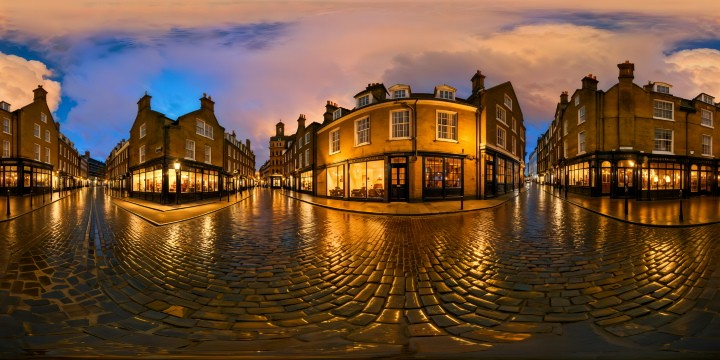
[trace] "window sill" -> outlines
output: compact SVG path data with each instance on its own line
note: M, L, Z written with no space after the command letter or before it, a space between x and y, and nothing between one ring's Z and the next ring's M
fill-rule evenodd
M458 143L459 145L459 141L458 140L448 139L440 138L436 138L435 141L438 142L443 142Z
M653 116L653 119L658 120L669 121L673 122L675 121L674 119L670 119L658 117Z
M666 151L660 151L654 150L653 149L652 154L670 155L675 155L674 152Z
M388 141L403 140L410 140L413 138L409 137L398 137L396 138L389 138Z
M714 126L713 125L699 124L703 127L710 128L710 129L714 129Z
M357 147L355 148L369 145L372 143L366 142L368 143L355 144L354 147Z

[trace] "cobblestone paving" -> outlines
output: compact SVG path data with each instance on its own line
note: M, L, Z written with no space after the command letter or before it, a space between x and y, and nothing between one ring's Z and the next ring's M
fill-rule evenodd
M99 189L85 191L16 220L1 224L0 259L6 259L0 278L0 355L7 357L36 356L164 355L379 356L423 357L488 354L503 355L496 350L533 342L565 338L577 324L588 327L600 343L617 344L620 352L698 357L720 355L720 274L717 270L719 225L675 229L632 226L598 216L539 191L526 193L498 208L470 213L408 218L352 214L315 207L264 189L257 189L253 199L208 216L163 227L154 226L112 205Z

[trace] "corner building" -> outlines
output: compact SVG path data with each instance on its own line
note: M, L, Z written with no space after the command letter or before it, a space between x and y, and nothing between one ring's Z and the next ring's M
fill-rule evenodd
M582 87L570 95L565 92L561 95L554 120L546 140L549 157L545 170L547 179L558 186L567 186L569 191L593 196L630 197L640 200L647 200L718 193L718 163L720 134L714 124L720 109L712 96L702 93L689 100L673 94L671 84L660 82L650 82L642 87L634 83L634 64L627 61L618 65L618 82L606 91L597 90L598 80L590 74L582 79Z
M327 102L324 122L317 131L315 182L317 196L355 200L398 201L420 201L474 199L493 197L520 188L522 179L525 139L522 113L511 84L507 82L488 89L484 87L484 76L478 71L472 78L472 95L466 99L457 97L457 89L448 85L437 85L432 93L413 93L409 85L399 84L386 88L382 83L372 83L354 97L356 108L349 110Z

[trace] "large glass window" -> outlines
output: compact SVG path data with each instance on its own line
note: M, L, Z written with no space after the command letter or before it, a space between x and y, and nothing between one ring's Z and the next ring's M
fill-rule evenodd
M355 121L355 146L365 145L370 143L370 124L369 119L367 116L366 118L360 119Z
M349 172L350 180L350 198L377 198L381 199L384 197L385 171L384 160L378 160L376 161L362 162L350 164Z
M340 166L327 167L327 196L338 197L344 197L344 168L341 164Z
M410 129L409 110L403 110L399 111L395 111L391 112L391 139L406 139L410 138Z
M672 120L674 119L673 114L673 104L674 103L660 100L653 100L653 117L659 119Z
M683 188L683 177L682 179L683 168L682 164L658 162L651 162L647 169L643 169L642 174L642 186L643 190L661 190L676 189L678 190Z
M439 111L437 114L437 139L457 141L458 130L457 113Z
M18 176L17 171L17 166L0 166L0 187L17 187L17 180Z
M301 185L300 189L304 191L312 191L313 187L313 178L312 171L307 171L302 173L301 174Z
M497 158L497 170L496 177L498 184L504 184L505 182L505 159L499 158Z
M667 153L672 152L673 146L673 131L669 129L662 129L656 128L655 131L654 142L654 146L653 151L669 152Z
M579 187L590 186L589 167L589 162L584 162L570 165L568 168L569 185Z
M426 197L439 197L458 196L461 194L462 182L462 159L458 158L434 157L424 157L424 191Z

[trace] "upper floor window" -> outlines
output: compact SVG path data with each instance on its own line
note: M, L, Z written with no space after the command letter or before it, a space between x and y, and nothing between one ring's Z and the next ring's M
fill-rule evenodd
M11 134L11 123L9 118L3 118L3 132L7 134Z
M713 127L713 113L710 111L705 109L701 109L701 125L707 126L709 127Z
M498 146L504 148L506 147L506 133L505 129L499 126L497 126L497 138L496 138Z
M140 127L139 132L139 138L143 139L146 135L146 124L142 124Z
M45 141L47 142L51 142L50 136L50 132L49 130L45 130Z
M10 141L6 140L3 140L2 155L2 157L6 157L4 158L10 157Z
M506 123L506 110L499 106L496 106L496 120L497 120L503 123Z
M198 119L196 119L196 133L199 135L212 139L214 138L213 133L213 127L202 120Z
M337 109L333 111L333 120L336 120L342 117L342 109Z
M512 140L512 153L515 154L516 154L516 139L513 135Z
M438 111L437 116L436 136L438 140L447 140L458 141L458 120L457 113L452 112Z
M305 166L311 165L310 164L310 149L306 149L305 152Z
M47 123L47 116L46 114L41 112L40 115L40 119L43 123Z
M207 163L211 163L212 159L211 155L212 153L212 149L209 145L205 145L205 149L204 158L205 156L204 162Z
M365 145L370 143L370 126L369 117L364 117L366 118L360 119L355 121L355 146Z
M50 161L50 148L46 147L45 150L45 160L43 160L47 163L50 163L51 159Z
M41 155L41 148L39 144L34 144L34 160L38 161L42 160L40 159Z
M330 154L334 154L340 152L340 130L341 129L337 128L329 132L329 152Z
M583 154L586 152L586 148L585 133L584 131L578 133L578 154Z
M578 124L581 124L585 122L586 118L586 109L584 105L583 107L579 108L578 111Z
M512 121L512 128L513 132L516 132L516 120L513 116Z
M702 135L702 155L711 156L712 154L712 136L710 135Z
M512 98L506 94L504 96L504 105L510 109L512 110L513 102Z
M146 161L146 147L147 146L143 145L139 148L139 162L142 163Z
M580 102L580 98L578 94L574 99L574 102L575 106L578 106Z
M186 158L191 160L195 160L195 142L192 140L186 139L186 149L185 147L186 152L185 156Z
M41 138L41 129L39 124L34 124L34 136L37 138Z
M672 153L673 149L673 131L669 129L662 129L656 128L654 132L654 146L653 151L669 153Z
M9 112L10 110L10 104L7 103L3 101L0 101L0 109L4 110Z
M399 89L393 91L393 97L394 99L405 98L407 97L407 93L406 89Z
M674 104L671 102L659 100L653 100L653 117L657 119L674 120L673 113L674 115Z
M311 139L311 132L310 134L309 132L305 134L305 143L308 144L310 143Z
M450 90L439 90L438 93L438 97L441 99L455 100L455 92Z
M359 97L357 101L358 101L358 107L362 107L368 105L370 102L370 96L371 95L367 94L366 95Z
M390 139L410 139L410 129L409 110L402 110L398 111L391 111L391 134Z

